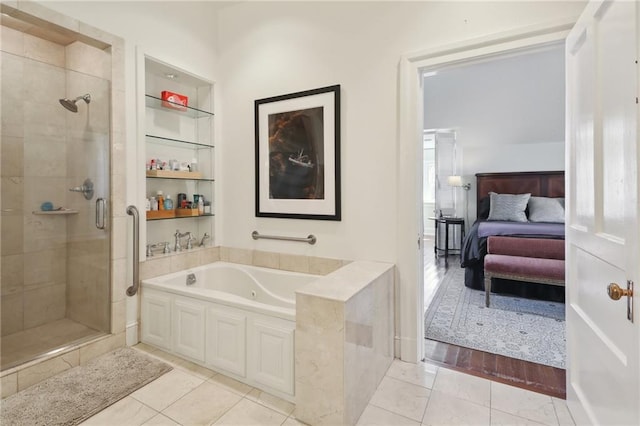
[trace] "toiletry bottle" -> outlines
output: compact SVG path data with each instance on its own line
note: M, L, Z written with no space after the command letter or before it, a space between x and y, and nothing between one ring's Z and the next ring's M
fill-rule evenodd
M170 196L171 195L167 195L164 201L164 209L167 210L173 210L173 201Z
M164 210L164 198L163 193L160 189L159 191L158 189L156 197L158 202L158 210Z
M151 202L149 198L146 198L145 206L145 210L148 211L152 210L151 209Z
M209 201L205 201L204 204L204 214L211 214L211 202Z
M198 199L198 205L197 203L198 209L198 213L199 215L203 215L204 213L204 203L203 198L201 195Z
M158 206L157 201L155 197L151 197L150 200L150 208L153 212L154 211L158 210Z

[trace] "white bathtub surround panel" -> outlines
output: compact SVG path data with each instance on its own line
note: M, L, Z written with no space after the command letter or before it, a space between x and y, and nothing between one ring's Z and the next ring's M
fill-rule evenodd
M252 264L252 254L251 250L243 249L238 249L231 247L220 247L220 260L232 262L231 261L232 256L238 263L247 264Z
M348 424L355 424L361 413L394 359L393 343L394 329L393 314L393 268L381 275L347 301L345 329L345 361L346 411Z
M220 260L220 247L207 247L199 250L199 265L207 264L210 263L215 262Z
M309 257L304 255L282 254L280 256L280 269L297 272L309 273Z
M216 262L187 270L142 280L141 307L142 341L167 350L171 353L225 374L236 380L263 390L289 401L294 401L294 370L295 292L320 276L282 271L226 262ZM193 284L187 285L187 274L192 274L197 278Z
M158 257L148 259L144 262L140 262L140 280L152 278L168 274L171 272L171 263L169 257Z
M309 257L309 273L314 274L322 275L326 275L341 268L345 264L343 260L337 259L326 258L316 257Z
M171 272L175 272L180 271L198 266L199 262L199 252L188 252L181 256L174 256L170 257L171 267L170 265Z
M296 292L300 294L325 298L338 301L346 302L378 278L394 268L393 264L369 261L354 261L342 268L327 275L305 287L303 290Z
M258 250L254 250L253 255L253 265L263 267L275 269L280 269L280 257L279 253Z
M344 304L341 302L299 293L296 298L297 311L296 322L295 370L296 406L296 417L309 424L320 425L342 424L344 414L343 410L345 397L344 380L345 371L343 350L345 338L344 327Z
M341 424L352 425L356 423L393 360L393 315L394 265L385 263L356 261L313 282L297 292L296 351L296 417L306 423L317 425Z

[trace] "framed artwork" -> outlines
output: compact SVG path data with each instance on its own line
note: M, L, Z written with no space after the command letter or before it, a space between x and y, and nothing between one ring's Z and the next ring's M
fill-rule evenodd
M340 200L340 85L326 87L263 99L255 100L255 171L256 175L255 212L257 217L291 218L341 221Z

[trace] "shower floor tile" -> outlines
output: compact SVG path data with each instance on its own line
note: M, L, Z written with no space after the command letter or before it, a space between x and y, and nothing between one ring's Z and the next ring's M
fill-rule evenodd
M101 332L69 319L61 319L56 321L16 333L2 337L2 344L0 354L0 369L4 370L28 361L54 350L68 345L73 342L104 334Z

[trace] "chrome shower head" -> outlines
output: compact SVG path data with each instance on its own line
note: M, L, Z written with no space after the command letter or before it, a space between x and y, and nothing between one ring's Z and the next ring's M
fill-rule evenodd
M91 98L90 94L86 94L78 97L73 100L66 98L59 99L60 104L68 110L72 112L77 113L78 109L77 104L76 106L77 101L82 99L83 100L88 104L90 103L91 99Z

